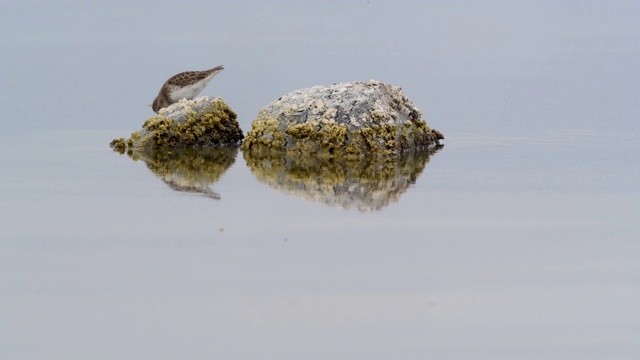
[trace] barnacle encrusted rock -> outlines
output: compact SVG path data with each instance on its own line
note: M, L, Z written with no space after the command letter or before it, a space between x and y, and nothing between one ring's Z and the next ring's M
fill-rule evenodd
M399 154L406 150L435 147L443 137L441 133L430 128L421 118L422 113L403 93L400 88L377 81L373 80L367 82L352 82L336 84L329 86L317 86L288 93L260 110L257 118L242 145L242 149L253 153L276 152L299 153L321 155L345 155L362 156L368 154Z
M184 99L166 108L160 110L158 114L145 122L140 131L133 132L128 139L121 138L113 140L110 145L114 150L123 152L127 149L147 150L152 149L171 149L202 148L224 146L239 145L243 138L243 133L239 126L236 113L219 97L211 100L207 97L202 97L192 100Z
M401 154L357 157L326 157L309 154L288 154L256 156L249 152L242 152L248 167L258 180L282 192L327 205L341 207L347 210L370 211L377 211L398 200L423 172L430 158L441 146L432 148L406 152Z

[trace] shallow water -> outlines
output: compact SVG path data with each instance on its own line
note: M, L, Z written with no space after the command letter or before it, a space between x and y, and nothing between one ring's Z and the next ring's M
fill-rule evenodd
M95 5L67 2L57 7L5 2L0 28L12 23L14 36L0 36L7 53L2 59L2 105L5 110L0 145L0 353L1 359L173 358L482 358L631 359L640 356L639 224L640 212L639 109L637 95L640 28L632 15L640 9L632 2L572 3L390 3L373 1L355 3L277 3L197 4L196 19L178 20L176 6ZM236 150L170 154L149 158L112 152L108 142L136 130L151 113L143 104L149 103L166 77L182 70L205 68L222 63L226 68L202 94L222 97L238 112L240 125L246 133L259 108L286 92L311 85L373 78L399 85L424 112L427 123L445 134L444 148L432 154L419 153L394 161L367 159L357 163L308 159L254 159ZM171 20L180 25L169 30L156 23Z

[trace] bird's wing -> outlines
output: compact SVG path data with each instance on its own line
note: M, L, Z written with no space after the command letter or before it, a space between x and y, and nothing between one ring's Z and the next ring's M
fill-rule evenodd
M191 84L206 78L211 74L207 71L189 71L187 72L183 72L176 75L167 80L166 84L170 85L183 86L187 84Z

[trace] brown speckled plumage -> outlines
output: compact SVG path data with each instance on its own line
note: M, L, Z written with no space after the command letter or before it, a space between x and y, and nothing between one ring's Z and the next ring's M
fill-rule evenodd
M158 95L152 103L152 110L157 113L160 109L168 106L178 101L183 98L192 99L200 93L211 79L218 73L224 69L222 65L203 71L189 71L180 73L169 78L163 85Z

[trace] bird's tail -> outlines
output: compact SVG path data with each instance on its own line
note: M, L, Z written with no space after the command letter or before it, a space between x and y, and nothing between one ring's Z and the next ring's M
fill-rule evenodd
M222 71L224 69L223 65L219 65L221 66L218 66L208 70L206 71L209 72L216 73Z

